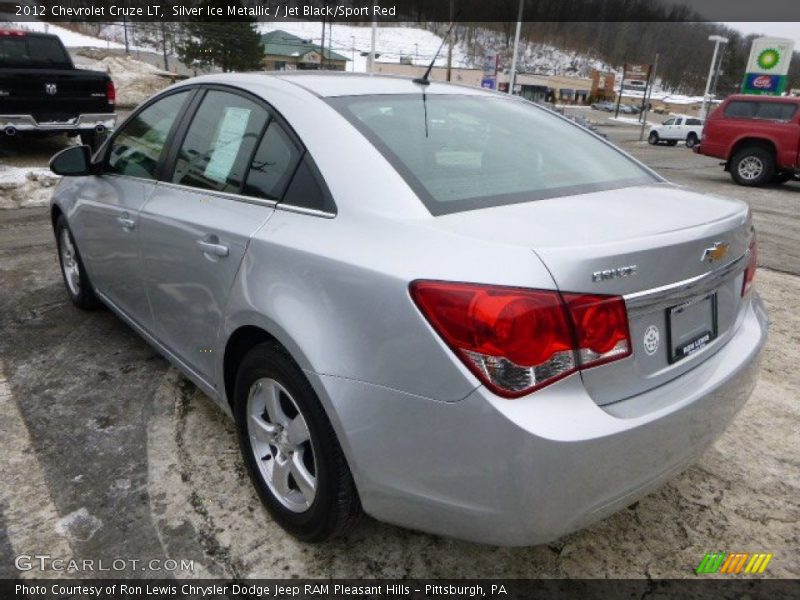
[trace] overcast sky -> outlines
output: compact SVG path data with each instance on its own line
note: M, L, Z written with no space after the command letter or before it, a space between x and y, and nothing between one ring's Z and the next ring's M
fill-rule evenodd
M725 22L724 25L740 31L745 34L752 34L750 33L762 34L773 37L779 37L791 39L795 40L795 50L800 50L800 23L796 22Z

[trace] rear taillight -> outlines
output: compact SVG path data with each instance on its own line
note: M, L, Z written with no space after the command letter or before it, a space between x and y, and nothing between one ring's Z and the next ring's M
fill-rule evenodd
M743 296L752 288L756 272L757 264L757 244L755 235L753 235L749 247L749 257L747 266L744 272L742 290L741 294Z
M462 283L415 281L410 286L411 296L436 331L475 375L489 388L499 395L510 398L518 397L550 384L582 368L586 368L628 356L631 348L624 300L620 297L571 294L562 295L555 291L535 290Z
M107 103L111 105L115 105L116 96L116 92L115 87L113 81L108 81L106 85L106 95Z

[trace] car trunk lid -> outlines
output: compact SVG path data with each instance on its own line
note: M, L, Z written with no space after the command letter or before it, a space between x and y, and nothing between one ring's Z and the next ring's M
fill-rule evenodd
M620 295L626 299L633 352L631 357L582 371L582 376L590 394L599 405L630 397L675 378L722 347L734 328L741 303L740 293L751 225L745 203L686 191L666 183L604 192L557 198L453 214L438 219L443 227L484 239L530 246L543 262L562 292Z

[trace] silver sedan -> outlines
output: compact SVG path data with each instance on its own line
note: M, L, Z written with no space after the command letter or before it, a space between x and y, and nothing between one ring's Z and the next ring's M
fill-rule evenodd
M471 88L397 78L349 75L256 73L206 76L174 85L136 109L93 157L85 146L69 148L52 159L51 168L63 177L51 202L52 217L67 294L80 309L107 305L235 419L245 465L272 519L301 540L321 541L347 530L361 513L414 529L494 544L523 545L544 542L591 523L635 501L684 468L718 437L753 391L768 318L755 290L756 242L748 208L739 202L680 189L579 125L518 98Z

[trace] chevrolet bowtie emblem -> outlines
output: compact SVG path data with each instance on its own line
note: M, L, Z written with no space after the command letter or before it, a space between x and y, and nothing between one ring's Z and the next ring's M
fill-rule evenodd
M720 242L716 242L713 247L707 248L704 250L701 261L712 263L723 259L727 254L730 246L728 243Z

